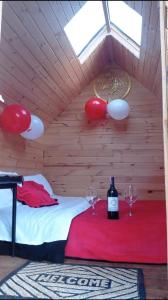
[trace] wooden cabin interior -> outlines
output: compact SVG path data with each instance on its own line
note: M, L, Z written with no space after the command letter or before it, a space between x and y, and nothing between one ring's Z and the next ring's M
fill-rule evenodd
M166 202L166 150L167 118L163 127L163 119L166 103L163 99L164 93L163 75L164 69L163 62L164 54L161 55L161 45L164 51L165 40L161 38L161 28L165 26L160 20L166 5L165 1L117 1L125 3L142 17L141 45L129 41L128 35L124 38L115 28L110 28L108 1L101 1L105 17L105 24L102 31L82 53L84 58L80 62L80 56L76 54L65 32L65 27L72 19L85 5L88 1L2 1L1 39L0 48L0 92L2 100L0 104L0 110L2 114L5 107L14 104L22 105L34 115L39 117L42 121L45 129L43 135L34 140L24 138L19 134L7 132L1 128L0 133L0 170L25 175L42 173L47 178L56 194L66 196L74 196L85 197L87 187L92 183L96 188L100 199L106 199L110 176L115 176L116 187L122 199L125 188L131 183L137 188L138 200L162 200ZM130 111L128 117L122 120L115 120L108 115L104 119L94 120L86 118L85 105L88 99L97 95L109 102L122 96L127 92L125 99L129 105ZM166 287L167 273L166 265L140 264L144 271L145 285L148 299L167 299L168 295ZM0 279L22 263L24 259L1 255L0 260ZM104 262L105 265L125 265L111 262ZM75 262L75 260L66 259L67 262ZM86 55L88 48L90 52Z

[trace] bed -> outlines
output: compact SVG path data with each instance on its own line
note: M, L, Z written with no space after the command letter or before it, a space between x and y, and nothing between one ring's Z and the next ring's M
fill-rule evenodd
M59 205L36 208L32 208L17 201L16 235L15 254L17 256L34 260L45 260L62 263L63 262L66 242L68 235L72 219L79 214L89 208L89 204L84 197L65 197L54 194L51 186L45 177L41 174L37 174L30 176L24 176L24 181L33 181L43 185L50 195L58 199ZM4 254L11 255L11 239L12 217L11 219L12 211L12 193L9 189L0 191L0 254Z
M35 208L31 208L18 202L17 205L17 217L16 238L15 255L32 260L46 260L58 263L63 262L65 257L102 260L116 262L152 263L157 264L167 263L166 238L166 216L165 201L161 200L146 201L140 200L135 204L133 217L128 217L128 207L124 201L120 201L120 220L108 220L106 214L107 208L107 204L106 200L99 201L96 205L96 216L92 216L88 203L84 197L64 197L59 195L55 195L59 202L58 206ZM1 195L0 200L0 254L11 255L11 211L12 209L10 201L7 202ZM30 176L25 176L24 180L33 180L43 185L52 196L53 191L47 179L41 174ZM8 201L10 199L8 190Z

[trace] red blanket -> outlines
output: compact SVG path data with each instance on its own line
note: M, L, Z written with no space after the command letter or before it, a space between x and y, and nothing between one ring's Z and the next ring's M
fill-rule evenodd
M17 186L17 199L19 200L23 203L31 207L32 207L36 208L45 206L58 205L58 204L57 200L50 197L49 193L45 190L44 186L33 181L24 181L23 186Z
M106 215L107 207L107 201L101 201L96 204L96 216L91 215L91 209L89 209L75 218L72 222L66 247L65 255L69 257L100 260L104 260L116 262L154 263L157 264L167 262L166 239L166 216L165 201L149 201L139 200L134 204L132 217L128 217L128 206L124 201L120 201L120 220L108 220Z

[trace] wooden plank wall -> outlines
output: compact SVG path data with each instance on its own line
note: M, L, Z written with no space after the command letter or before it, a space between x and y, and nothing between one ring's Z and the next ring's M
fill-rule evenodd
M164 139L164 143L165 173L165 181L166 189L167 209L167 218L168 216L168 1L165 1L165 3L161 3L161 9L160 16L161 22L160 20L161 32L161 43L162 49L161 47L162 53L162 76L163 80L162 84L163 102L163 127ZM166 16L166 21L165 18L165 14ZM167 221L167 225L168 227L168 223ZM168 231L167 229L167 233L168 235ZM166 3L166 8L165 6ZM166 15L165 13L166 10Z
M159 99L155 97L152 93L132 78L132 88L130 93L127 98L131 109L129 120L115 121L110 118L102 121L87 121L84 111L84 105L88 98L93 96L92 82L83 91L67 108L56 121L52 122L43 138L38 141L45 146L44 153L44 167L43 171L53 186L55 193L66 195L85 195L86 189L91 183L97 187L99 195L104 198L109 184L109 176L114 175L116 178L116 186L121 194L128 183L132 183L136 185L140 199L164 199L164 180L163 147L162 118L162 106Z
M165 189L166 203L167 225L167 263L168 261L168 1L160 1L160 22L161 44L161 51L162 73L162 92L163 98L162 96L163 112L163 130L164 150L164 156L165 178ZM167 265L167 272L168 270L168 263Z
M2 130L0 130L0 171L8 171L17 172L24 175L29 174L41 173L42 172L43 160L43 148L42 148L34 141L29 141L24 139L18 135L8 133ZM3 110L4 106L1 102L0 105L0 114Z

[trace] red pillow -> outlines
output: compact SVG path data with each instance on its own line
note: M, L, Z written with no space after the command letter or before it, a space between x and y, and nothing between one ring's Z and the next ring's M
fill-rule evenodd
M30 206L31 207L39 207L46 206L57 205L59 204L57 200L50 197L49 193L44 189L44 186L33 181L25 181L21 187L19 186L17 186L17 199L21 201L24 204L26 204Z

